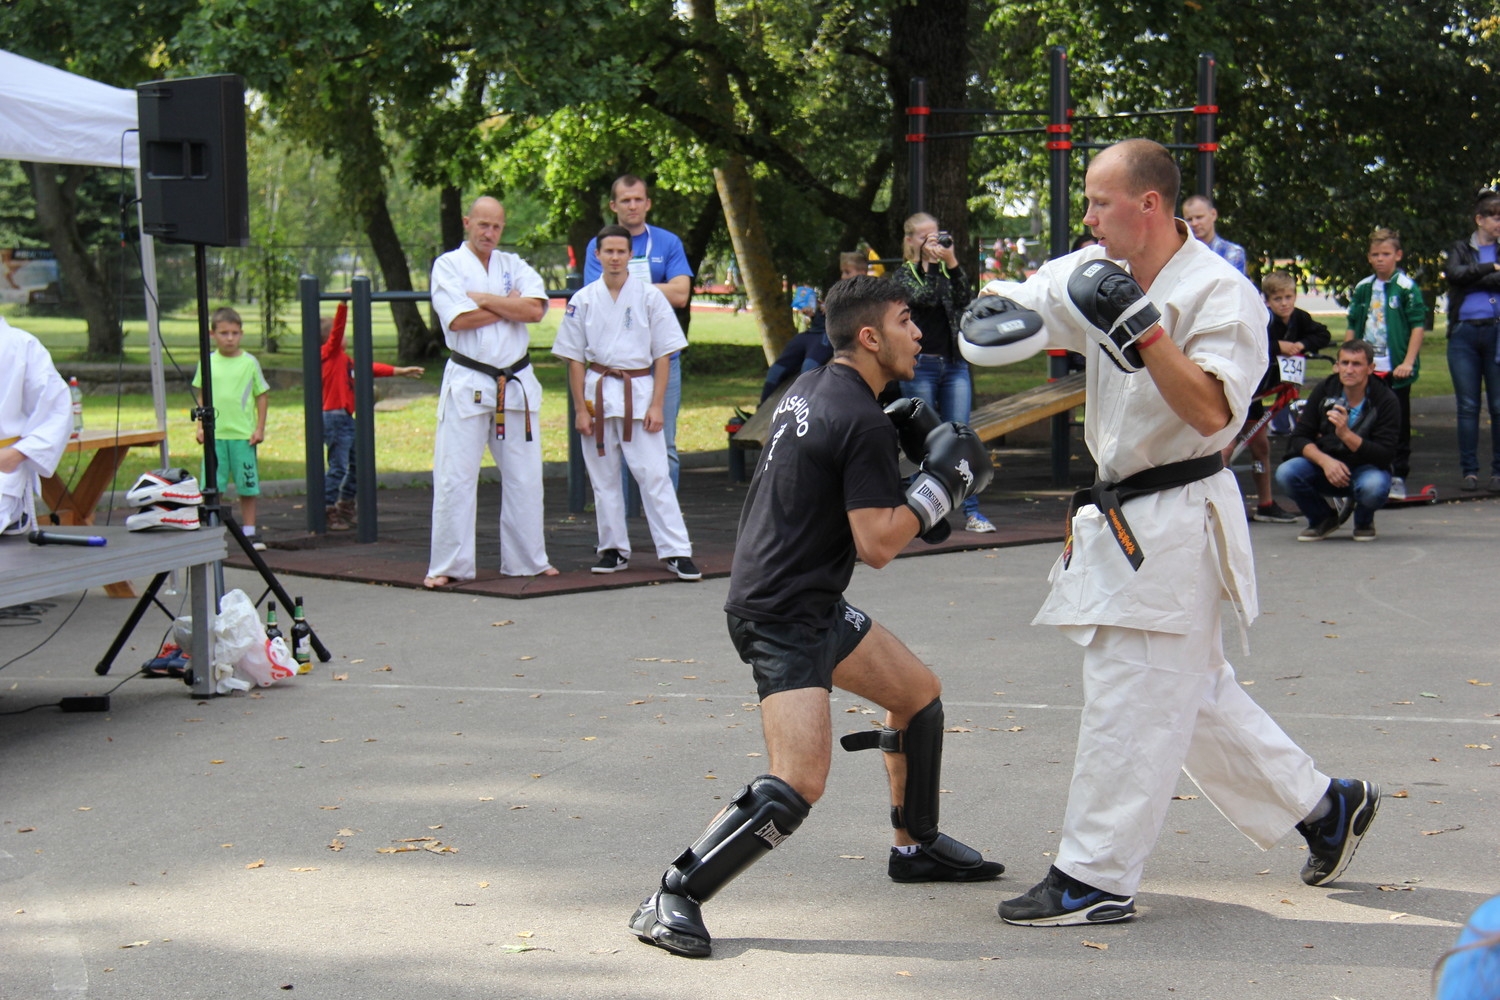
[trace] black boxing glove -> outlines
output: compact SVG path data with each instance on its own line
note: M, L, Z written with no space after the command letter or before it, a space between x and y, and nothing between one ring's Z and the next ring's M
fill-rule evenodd
M885 412L897 429L901 448L907 459L914 465L920 465L927 453L926 438L941 423L934 409L923 400L915 397L903 397L892 402L885 407Z
M970 427L955 421L939 426L929 434L926 443L927 454L906 492L906 502L920 521L920 535L926 535L962 501L986 488L993 477L993 467L986 445Z
M1161 321L1160 314L1133 277L1121 267L1106 259L1095 259L1080 265L1068 280L1067 294L1086 319L1104 335L1095 339L1108 358L1121 370L1128 373L1138 372L1145 366L1135 343Z

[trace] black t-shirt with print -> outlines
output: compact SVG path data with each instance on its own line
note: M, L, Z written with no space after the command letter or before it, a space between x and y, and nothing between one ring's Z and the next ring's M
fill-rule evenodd
M905 501L898 466L896 430L855 368L835 362L800 376L779 403L742 511L725 610L745 619L767 622L799 622L824 628L832 625L835 607L852 575L856 551L846 512L857 509L897 507Z

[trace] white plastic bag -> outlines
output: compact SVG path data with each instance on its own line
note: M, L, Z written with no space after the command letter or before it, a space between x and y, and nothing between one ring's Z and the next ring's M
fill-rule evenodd
M247 686L244 682L264 687L296 675L296 663L284 639L268 640L255 608L243 591L237 589L227 592L221 599L219 613L215 620L215 678L227 677L229 672L235 674L228 687L242 689Z

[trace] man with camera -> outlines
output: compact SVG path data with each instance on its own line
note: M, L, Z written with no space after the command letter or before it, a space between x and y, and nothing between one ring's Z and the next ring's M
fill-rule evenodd
M1370 378L1374 370L1374 350L1366 340L1352 340L1341 344L1334 374L1315 387L1297 421L1289 441L1286 461L1276 470L1276 483L1297 505L1309 524L1297 537L1300 542L1317 542L1333 533L1352 512L1354 541L1375 541L1374 512L1386 503L1391 485L1391 469L1401 426L1399 401L1383 380ZM1325 497L1353 498L1335 509Z
M913 376L901 382L902 396L920 398L945 421L969 422L973 391L969 365L959 353L957 332L959 320L970 297L970 285L956 254L952 236L928 213L915 213L904 222L903 264L892 277L910 295L912 320L922 333L921 350ZM993 533L996 527L980 512L977 496L971 496L963 505L965 530L976 533Z

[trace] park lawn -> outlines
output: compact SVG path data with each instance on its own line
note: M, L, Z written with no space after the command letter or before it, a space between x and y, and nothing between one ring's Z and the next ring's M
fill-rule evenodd
M754 410L759 398L763 369L754 372L712 375L689 373L684 379L684 404L679 418L678 447L684 453L719 451L726 447L725 425L736 409ZM436 394L404 397L405 407L376 413L377 471L384 473L429 473L436 416ZM272 391L266 440L258 449L262 479L269 481L305 479L305 453L302 392L299 388ZM549 352L559 310L551 310L543 323L533 326L532 357L545 391L539 423L546 462L567 460L565 368ZM154 409L149 395L135 394L112 399L92 395L86 399L85 419L87 427L128 429L155 426ZM1048 359L1040 355L1020 364L998 369L974 368L976 406L1043 382ZM760 334L752 316L724 311L694 313L693 340L699 343L757 344ZM193 403L187 392L169 393L167 407L172 463L194 470L201 468L201 453L188 415ZM1443 319L1438 320L1439 331L1429 336L1423 351L1423 372L1413 391L1417 397L1452 394L1447 366ZM160 464L155 449L133 449L116 479L116 488L123 492L139 474ZM183 367L197 363L189 319L174 350ZM59 333L48 324L26 317L16 324L32 330L54 351ZM271 357L272 367L300 367L300 354L294 350ZM441 365L430 366L423 379L435 392L441 380ZM67 456L62 470L70 481L79 472L76 456ZM1308 371L1309 384L1329 373L1328 366L1315 362ZM1342 315L1320 317L1337 335ZM375 352L394 359L394 335L387 350Z

